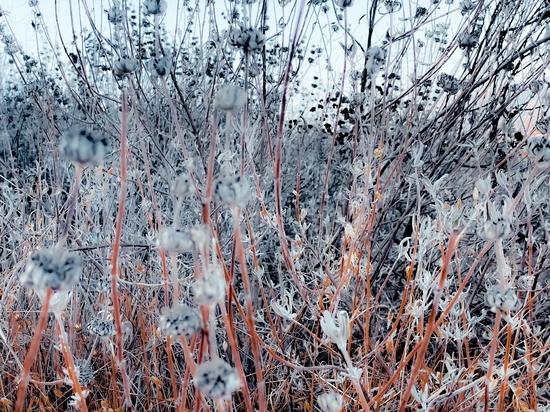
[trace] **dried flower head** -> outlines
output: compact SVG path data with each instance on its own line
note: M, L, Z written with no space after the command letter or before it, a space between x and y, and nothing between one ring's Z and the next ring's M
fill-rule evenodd
M225 280L221 268L217 267L212 269L208 275L195 281L192 286L194 294L194 301L199 305L206 305L211 306L223 301L225 294Z
M163 14L166 12L167 8L167 2L164 0L144 0L143 5L143 9L145 14L148 15L158 15Z
M321 395L317 398L317 402L320 409L324 412L340 412L343 406L343 399L342 395L334 392L328 392L330 393L325 393Z
M230 176L228 177L224 177L217 179L214 185L214 193L216 200L220 203L242 207L247 205L250 195L250 188L247 180L239 176Z
M251 28L247 29L235 29L230 31L228 41L231 46L242 48L246 52L253 52L261 50L265 44L265 36L261 31Z
M108 19L109 22L113 24L118 24L122 22L124 17L119 2L115 0L113 3L113 7L112 7L108 10L106 10Z
M195 193L196 188L191 177L188 173L182 173L176 177L172 182L170 186L170 190L173 195L180 198L191 196Z
M45 248L34 254L31 258L20 278L21 284L26 287L39 291L44 291L49 288L55 291L68 291L78 282L82 269L80 260L77 254L59 250L58 248Z
M116 334L115 326L112 319L104 317L94 317L87 326L87 329L90 333L103 339L105 339Z
M232 393L238 390L241 386L241 381L236 370L223 360L219 359L204 362L197 366L195 376L193 380L193 384L203 395L215 400L231 398Z
M122 58L117 60L114 64L114 74L119 78L121 78L136 71L139 67L139 63L137 59L130 57Z
M192 236L189 230L184 230L168 227L160 230L157 239L157 245L162 249L169 252L180 253L185 253L193 251L194 243Z
M343 8L350 7L353 5L354 0L335 0L336 5Z
M202 330L202 319L197 309L183 304L177 304L170 308L166 307L162 309L159 323L159 327L163 334L167 336L184 336L188 339L197 334Z
M485 301L487 305L493 311L499 310L506 311L514 310L516 308L518 301L517 296L514 290L510 288L508 288L503 292L497 289L487 290L485 297Z
M366 51L365 56L367 60L366 69L369 75L374 75L380 71L385 62L386 56L386 51L378 46L372 46Z
M96 166L101 164L109 149L109 146L107 138L93 131L85 129L71 129L61 136L60 147L60 152L73 162L83 166L96 165Z
M86 387L88 386L93 378L95 372L92 366L84 359L75 359L75 369L76 375L81 386ZM73 383L69 376L68 370L63 367L64 376L64 383L72 388Z
M510 221L502 217L498 217L493 219L485 221L481 228L480 232L480 236L488 240L506 239L511 236L512 232Z
M537 167L544 169L550 166L550 140L543 136L534 136L529 139L527 145L527 154L530 159L534 162Z
M246 92L241 88L235 85L231 84L226 84L220 88L216 95L215 102L215 107L221 110L232 111L243 106L246 102Z

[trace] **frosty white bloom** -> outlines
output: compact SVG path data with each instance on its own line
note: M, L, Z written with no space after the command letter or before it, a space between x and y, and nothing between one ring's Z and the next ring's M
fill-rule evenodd
M247 29L235 29L230 31L228 41L231 46L242 48L246 52L253 52L261 50L265 44L265 36L261 31L251 28Z
M475 186L479 192L480 193L484 195L486 195L490 193L492 189L491 176L489 175L484 179L480 179L476 182Z
M246 92L241 88L235 85L231 84L226 84L220 88L216 95L214 104L217 109L228 111L232 111L243 106L246 102Z
M546 137L542 136L535 136L530 138L527 144L527 154L530 159L534 162L537 167L544 169L550 166L550 141Z
M90 333L103 339L106 339L116 334L115 326L112 320L108 318L102 317L95 317L87 326L87 328Z
M93 131L82 129L72 129L61 136L60 147L60 152L73 162L83 166L98 165L102 163L103 159L107 154L109 147L107 138Z
M343 406L343 399L342 395L334 392L328 392L330 393L325 393L321 395L317 398L317 402L320 409L324 412L340 412Z
M126 58L122 58L117 60L114 64L114 72L115 76L119 77L119 78L130 74L138 69L139 63L137 59L130 57Z
M216 200L220 203L242 207L246 206L250 196L250 188L247 180L239 176L231 176L227 177L218 178L214 184L214 193Z
M206 277L199 279L194 282L192 287L194 294L194 301L199 305L206 305L211 306L223 301L225 294L225 280L220 267L215 267Z
M166 75L169 71L171 64L170 59L166 56L159 59L154 58L149 61L147 66L153 77L161 77Z
M164 0L144 0L143 5L144 13L147 15L158 15L163 14L166 12L167 8L167 2Z
M180 253L185 253L193 251L194 243L190 231L186 230L175 229L170 227L160 229L157 239L157 245L162 249L169 252Z
M191 196L195 193L196 188L191 177L188 173L181 173L177 178L173 180L170 186L170 190L173 195L181 198Z
M170 308L166 307L162 309L159 323L159 327L165 336L184 336L188 339L197 334L202 330L202 320L197 309L183 304L177 304Z
M321 328L327 337L334 343L344 352L349 335L350 331L349 324L349 316L346 311L342 311L338 312L337 316L338 320L338 327L336 324L331 313L327 311L323 311L323 316L320 321Z
M24 271L20 277L21 284L26 287L29 287L37 291L44 291L51 288L55 291L69 291L78 281L82 270L79 257L74 253L63 251L57 248L46 248L40 250L32 256Z
M232 393L238 390L241 386L241 381L236 370L223 360L219 359L204 362L197 366L195 376L193 380L193 384L203 395L215 400L231 398Z
M487 240L491 240L504 239L510 237L512 233L512 229L509 220L500 217L494 219L485 221L481 228L480 232L480 236Z
M485 301L487 305L493 312L497 309L504 311L508 311L513 310L516 308L518 301L516 293L513 289L508 288L503 292L497 289L487 290L485 297Z

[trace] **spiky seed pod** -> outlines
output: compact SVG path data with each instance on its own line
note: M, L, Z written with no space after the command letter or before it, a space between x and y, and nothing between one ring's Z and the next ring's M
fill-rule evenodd
M162 309L159 324L159 328L165 336L184 336L188 339L197 334L202 330L202 319L197 309L183 304L177 304L170 308L166 307Z
M511 236L512 230L510 222L506 219L500 217L492 220L485 221L481 228L480 232L480 236L488 240L506 239Z
M73 129L63 134L60 143L60 152L66 157L74 163L80 164L81 166L100 165L107 154L109 149L109 144L107 138L93 131L85 129Z
M204 362L197 366L193 383L198 390L205 396L215 400L231 398L232 393L238 390L241 386L241 381L236 370L223 360L219 359Z
M527 154L530 159L535 163L535 165L541 169L544 169L550 166L550 140L543 136L535 136L530 138L527 144Z
M57 292L68 291L78 282L82 269L80 260L77 254L64 251L62 251L57 248L45 248L34 254L31 258L20 278L21 284L26 287L29 287L37 291L44 291L48 289L52 289Z
M243 106L246 102L246 92L241 88L235 85L231 84L226 84L220 88L216 95L215 102L215 108L226 111L233 111Z
M144 0L143 5L143 9L145 14L148 15L158 15L163 14L166 12L167 8L167 2L164 0Z
M229 205L233 205L241 207L246 206L250 196L250 188L247 180L239 176L231 176L227 177L224 177L217 179L214 185L214 194L217 202Z
M325 393L321 395L317 398L317 402L320 409L324 412L340 412L343 406L343 399L342 395L334 392L328 392L330 393Z
M251 28L248 29L235 29L230 31L228 39L228 43L232 46L242 48L246 52L253 52L260 51L265 45L265 36L261 31Z

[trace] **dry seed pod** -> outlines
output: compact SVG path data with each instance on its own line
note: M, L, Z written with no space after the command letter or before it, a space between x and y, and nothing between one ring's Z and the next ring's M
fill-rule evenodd
M112 320L107 318L99 317L95 317L87 326L87 328L90 333L102 339L106 339L116 334L115 326Z
M238 86L231 84L226 84L220 88L216 95L215 102L215 108L226 111L232 111L243 106L246 102L246 92Z
M193 384L203 395L215 400L231 398L232 393L238 390L241 386L241 382L237 371L224 361L220 359L204 362L197 366L195 376L193 380Z
M170 308L166 307L162 309L159 324L159 328L165 336L184 336L188 339L197 334L202 330L202 321L198 310L182 304L177 304Z
M94 165L96 166L101 164L109 149L108 141L106 137L100 135L96 132L84 129L72 129L64 134L61 138L60 145L60 152L73 162L85 166Z
M137 59L129 57L130 58L122 58L117 60L114 64L114 75L120 78L132 73L138 69L139 63Z
M163 14L166 12L167 8L167 2L164 0L144 0L143 5L144 13L147 15L158 15Z
M225 280L220 268L218 267L212 269L208 275L203 278L198 279L194 282L192 287L194 294L194 300L196 304L211 306L223 301L225 294Z
M79 257L74 253L60 250L56 248L47 248L39 251L33 255L26 267L25 272L21 273L20 280L22 285L38 291L44 291L48 289L52 289L57 292L68 291L78 282L82 269Z
M500 217L495 219L486 221L481 228L480 233L481 237L490 240L505 239L511 236L512 230L510 222L506 219Z
M170 227L161 230L157 237L157 245L162 249L168 252L181 253L193 252L194 243L192 236L190 232L186 230L175 229Z
M188 173L182 173L176 177L172 182L170 186L170 191L174 196L182 198L186 197L191 196L195 193L196 188L191 177Z

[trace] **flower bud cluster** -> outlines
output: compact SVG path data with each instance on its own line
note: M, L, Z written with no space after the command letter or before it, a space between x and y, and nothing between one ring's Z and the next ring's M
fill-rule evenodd
M492 240L505 239L511 236L512 230L510 221L501 217L499 217L494 219L485 221L481 228L480 232L480 236L488 240Z
M167 8L167 2L164 0L144 0L143 5L143 9L145 14L148 15L158 15L163 14L166 12Z
M230 31L228 41L231 46L242 48L246 52L255 52L260 50L264 47L265 43L265 36L261 31L251 28L248 29L237 29Z
M101 317L95 317L87 326L87 328L90 333L103 339L109 338L110 336L114 336L116 333L115 326L112 320L107 318Z
M214 184L214 194L217 202L229 205L232 205L242 207L246 206L250 196L250 187L247 180L240 176L231 176L227 177L223 177L216 180Z
M527 154L530 159L534 162L537 167L544 169L550 166L550 140L543 136L534 136L529 139L527 145Z
M194 300L196 304L201 305L213 306L222 301L225 296L225 279L222 271L219 266L215 266L202 278L195 281L192 287L194 294Z
M73 129L68 131L61 137L60 146L60 152L70 160L83 166L95 165L96 166L101 164L109 149L109 146L107 138L93 131L85 129Z
M193 380L193 384L203 395L215 400L226 399L231 397L232 393L238 390L242 384L237 371L224 361L220 359L204 362L197 366L195 376Z
M202 330L202 319L197 309L183 304L177 304L170 308L166 307L162 309L159 324L159 328L165 336L184 336L188 339L197 334Z
M324 412L341 412L343 405L343 399L342 395L334 392L328 392L330 393L325 393L321 395L317 398L317 402L320 409Z
M45 248L34 254L31 258L20 278L21 284L26 287L29 287L37 291L44 291L51 288L55 291L68 291L78 282L82 269L80 260L77 254L59 250L58 248Z
M243 106L246 102L246 92L241 88L235 85L231 84L226 84L219 89L216 95L215 102L215 108L226 111L232 111Z
M489 290L486 292L485 299L486 304L490 307L491 310L495 311L496 309L504 311L509 311L515 309L517 305L518 301L517 296L514 290L508 288L503 292L497 289Z

